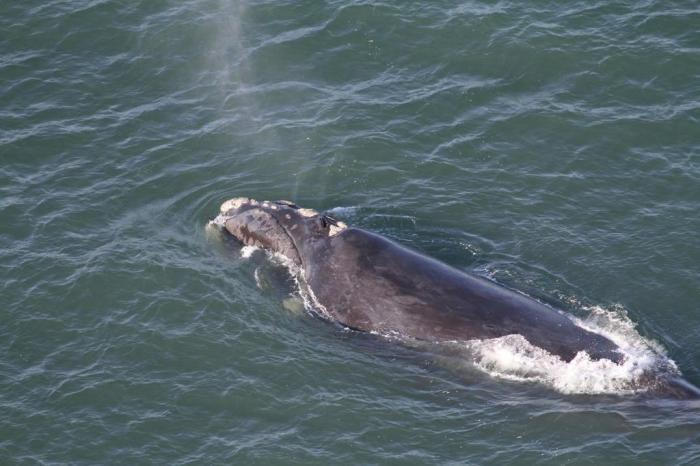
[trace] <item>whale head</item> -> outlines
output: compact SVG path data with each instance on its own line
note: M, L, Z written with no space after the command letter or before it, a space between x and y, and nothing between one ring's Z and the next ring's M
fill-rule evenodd
M261 247L285 256L298 265L302 265L305 252L313 241L327 240L346 228L345 224L314 210L302 208L287 200L269 201L258 201L248 198L240 197L227 200L221 205L219 216L212 221L221 226L245 245Z

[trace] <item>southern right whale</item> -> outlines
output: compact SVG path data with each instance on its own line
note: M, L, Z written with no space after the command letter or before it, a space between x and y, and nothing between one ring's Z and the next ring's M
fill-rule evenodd
M434 341L463 341L495 338L515 334L520 335L532 345L541 348L567 362L583 351L593 360L607 359L618 364L623 362L625 357L616 344L606 337L580 327L564 313L527 296L480 277L468 274L403 246L382 236L362 229L349 227L333 218L310 209L303 209L288 201L260 202L247 198L235 198L222 203L218 224L244 244L262 247L281 254L298 266L315 301L324 316L352 329L398 335L419 340ZM648 383L658 384L662 391L678 397L700 397L700 390L678 377L670 375L661 379L655 376L647 377Z

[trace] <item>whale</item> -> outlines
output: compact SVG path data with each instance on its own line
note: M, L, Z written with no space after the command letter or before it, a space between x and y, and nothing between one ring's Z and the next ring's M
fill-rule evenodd
M244 196L224 201L214 222L245 245L260 247L280 255L300 271L315 308L321 316L350 329L437 343L493 339L510 335L519 335L533 345L569 363L582 351L593 361L605 359L615 364L624 363L625 355L615 343L607 337L581 327L564 312L517 291L476 275L464 272L376 233L347 225L330 215L301 207L290 201L258 201ZM663 384L676 398L700 397L700 390L688 382L677 377L667 377ZM654 383L658 385L658 378L652 376Z

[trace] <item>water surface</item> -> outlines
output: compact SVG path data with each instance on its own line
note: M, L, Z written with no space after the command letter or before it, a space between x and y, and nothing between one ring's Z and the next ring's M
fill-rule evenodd
M258 287L254 273L259 267L277 277L264 257L242 258L235 244L211 240L204 226L223 200L240 194L261 199L287 198L385 235L461 269L483 275L587 319L598 309L634 325L636 334L667 354L688 380L700 385L700 57L700 12L695 2L518 2L214 1L52 1L3 2L0 9L0 234L2 300L0 310L0 462L10 464L504 464L695 464L700 462L700 405L613 394L569 394L543 383L502 380L465 365L445 363L393 342L348 331L285 307L289 283Z

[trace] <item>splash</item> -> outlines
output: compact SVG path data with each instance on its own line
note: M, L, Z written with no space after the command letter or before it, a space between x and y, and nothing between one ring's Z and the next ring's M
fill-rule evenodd
M207 227L217 227L224 230L226 221L230 219L231 217L223 214L219 214L214 218L210 220L207 224Z
M330 320L331 318L325 307L320 303L311 289L307 284L303 268L296 264L286 256L276 252L266 251L269 258L272 262L286 267L294 283L297 292L302 301L304 309L309 313Z
M246 259L251 257L256 251L261 249L257 246L246 245L241 248L241 257Z
M359 207L355 206L338 206L327 210L326 213L333 215L337 215L341 217L347 217L345 218L351 217L355 215Z
M570 318L587 330L606 336L618 345L625 358L623 364L616 364L606 359L592 360L586 352L580 352L568 363L542 349L532 345L522 335L510 335L493 339L463 342L451 342L450 345L460 345L476 367L494 377L516 381L541 383L566 394L619 394L644 392L650 389L649 374L679 374L676 364L665 355L660 345L641 336L623 308L616 306L610 309L594 306L586 309L590 315L584 319Z

